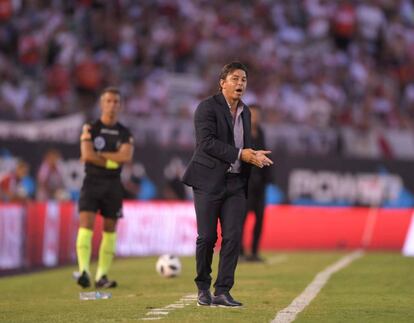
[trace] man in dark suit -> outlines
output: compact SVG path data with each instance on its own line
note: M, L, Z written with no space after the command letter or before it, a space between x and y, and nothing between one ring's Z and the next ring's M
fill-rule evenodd
M234 62L224 66L220 76L220 93L203 100L196 109L194 120L196 137L196 149L183 177L183 183L193 187L195 208L197 220L196 265L197 274L195 281L198 288L198 305L207 306L211 305L237 307L243 304L233 299L229 292L234 283L234 276L240 248L242 228L246 206L247 186L251 164L260 167L269 166L274 163L266 156L270 151L256 151L251 149L250 116L249 108L240 100L247 86L247 68L239 62ZM220 219L222 234L222 242L217 279L214 285L215 290L213 298L210 293L211 277L211 267L214 249L217 238L217 223Z
M245 221L246 221L248 211L253 211L255 218L250 255L246 255L243 246L241 246L240 256L247 261L258 262L262 262L263 260L258 253L260 240L262 232L265 203L265 189L271 178L269 168L266 167L262 168L253 168L249 179L247 208L246 212ZM251 140L252 148L256 150L264 150L266 146L265 143L264 132L260 125L260 107L256 104L252 104L249 106L251 113Z

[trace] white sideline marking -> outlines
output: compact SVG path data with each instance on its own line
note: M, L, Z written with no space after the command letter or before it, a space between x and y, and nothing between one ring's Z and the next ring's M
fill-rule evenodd
M195 302L197 299L197 294L190 294L184 296L180 299L177 301L162 308L156 308L152 309L145 314L147 317L142 318L139 320L159 320L165 317L172 311L176 309L180 309Z
M288 323L293 321L296 317L305 307L309 305L312 300L317 296L320 291L328 281L330 279L331 275L346 267L355 260L363 256L364 252L361 250L357 250L345 256L338 261L331 265L326 268L322 271L317 274L314 279L305 289L299 296L295 298L289 306L285 308L278 312L276 316L270 323Z

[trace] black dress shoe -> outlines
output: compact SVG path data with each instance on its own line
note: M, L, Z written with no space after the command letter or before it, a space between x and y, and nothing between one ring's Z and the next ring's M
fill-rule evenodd
M211 304L215 306L228 307L241 307L243 304L233 299L229 292L224 292L226 293L220 294L218 295L213 297L212 302Z
M210 306L212 302L212 298L211 294L209 290L199 290L198 294L198 298L197 303L199 306Z

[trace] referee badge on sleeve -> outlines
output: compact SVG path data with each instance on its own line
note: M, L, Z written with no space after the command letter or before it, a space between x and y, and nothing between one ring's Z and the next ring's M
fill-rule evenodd
M94 142L94 146L96 150L102 150L105 146L106 143L104 138L101 136L97 136L96 138L95 136Z

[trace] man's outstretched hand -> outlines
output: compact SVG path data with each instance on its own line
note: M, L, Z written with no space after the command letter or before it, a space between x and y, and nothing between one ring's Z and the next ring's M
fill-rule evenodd
M271 151L262 150L256 151L252 149L248 148L242 150L240 159L245 162L248 163L252 164L260 168L267 166L273 165L273 161L265 155L267 155L271 153Z
M256 151L256 158L261 162L263 166L268 166L273 165L273 161L268 157L265 155L271 154L271 151L259 150L260 151Z

